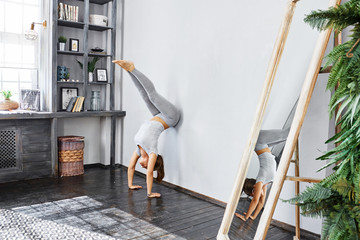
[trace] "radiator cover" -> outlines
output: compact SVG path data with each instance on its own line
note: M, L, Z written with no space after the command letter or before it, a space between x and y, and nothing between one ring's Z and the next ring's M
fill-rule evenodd
M5 169L19 169L19 166L21 166L20 162L19 153L20 146L19 145L19 131L17 130L0 130L0 171L1 171Z

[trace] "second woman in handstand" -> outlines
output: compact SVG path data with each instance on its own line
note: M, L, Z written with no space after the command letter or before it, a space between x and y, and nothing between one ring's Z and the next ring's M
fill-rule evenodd
M256 179L246 178L244 185L243 190L247 195L252 197L252 199L247 212L242 213L245 215L237 213L234 214L245 222L249 217L253 220L256 218L262 209L265 203L267 186L274 179L276 171L276 165L275 156L271 152L269 148L286 140L289 132L289 128L287 129L261 130L255 147L255 151L258 156L259 162L259 170Z
M128 169L128 187L131 189L141 189L142 187L137 185L133 185L133 178L135 170L135 166L140 158L139 162L142 167L147 169L146 179L147 185L147 195L149 198L160 197L160 193L152 193L153 177L153 172L157 170L157 181L160 183L164 176L164 166L162 157L158 153L157 145L159 136L162 132L170 127L175 127L179 121L180 117L180 112L173 104L157 93L153 84L147 77L135 68L133 62L122 60L112 61L117 64L129 73L142 98L153 116L150 120L143 122L134 139L137 146L131 158Z

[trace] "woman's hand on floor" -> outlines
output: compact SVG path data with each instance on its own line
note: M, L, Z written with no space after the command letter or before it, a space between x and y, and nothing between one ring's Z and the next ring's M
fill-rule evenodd
M246 220L247 220L245 216L238 213L235 213L236 216L242 220L246 222ZM244 212L244 214L245 214L245 213Z
M133 185L128 187L130 188L128 189L135 190L142 189L142 186L137 185Z
M148 193L148 198L157 198L161 197L161 194L159 193L150 193L149 195Z

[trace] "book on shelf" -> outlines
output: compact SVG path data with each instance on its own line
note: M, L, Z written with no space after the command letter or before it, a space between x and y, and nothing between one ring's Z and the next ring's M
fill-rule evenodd
M79 101L79 97L80 96L76 97L76 100L72 109L71 112L75 112L75 111L77 107L77 105Z
M64 20L65 15L64 11L64 7L63 3L59 3L58 6L58 19L60 20Z
M79 18L78 19L79 12L79 8L78 6L74 6L63 3L60 2L58 5L58 18L59 20L72 21L78 22Z
M77 99L77 97L72 97L70 100L66 109L66 111L71 112L74 106Z
M77 105L79 101L79 97L80 96L76 97L76 100L72 109L71 112L75 112Z
M81 96L78 96L73 98L69 101L71 102L74 98L73 104L71 105L70 106L70 102L67 109L67 111L72 112L80 112L82 109L85 97ZM71 110L68 110L69 109Z
M81 111L84 101L84 97L82 96L80 96L80 97L76 111L79 112Z

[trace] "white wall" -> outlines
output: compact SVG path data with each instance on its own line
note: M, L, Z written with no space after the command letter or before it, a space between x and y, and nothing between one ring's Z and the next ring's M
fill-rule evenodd
M282 19L287 0L266 1L202 0L193 1L189 0L129 0L125 2L124 33L124 59L135 61L135 66L152 80L160 93L182 110L182 119L177 128L168 130L160 136L159 147L160 153L164 156L166 173L165 180L178 185L223 201L228 201L253 118L276 36ZM272 94L263 128L277 128L281 127L300 92L318 33L303 23L304 14L313 9L326 8L328 1L303 1L299 2ZM323 177L324 173L314 173L323 164L314 160L326 147L323 143L328 137L328 121L326 109L329 97L324 88L326 79L321 79L317 85L301 135L301 174L305 176L315 176ZM123 75L123 109L128 112L124 122L123 164L127 165L135 147L133 137L143 121L152 117L151 116L127 73ZM294 207L280 202L273 218L292 224L294 223ZM302 227L320 234L320 220L312 220L302 218ZM285 183L281 197L286 199L293 196L294 183ZM257 172L258 159L254 157L248 175L255 177ZM138 166L137 170L144 171Z
M100 163L104 165L110 165L110 139L109 134L110 124L110 120L105 118L98 118L82 118L58 119L58 136L67 136L69 135L82 136L85 138L84 157L84 165ZM118 154L116 158L119 158Z

